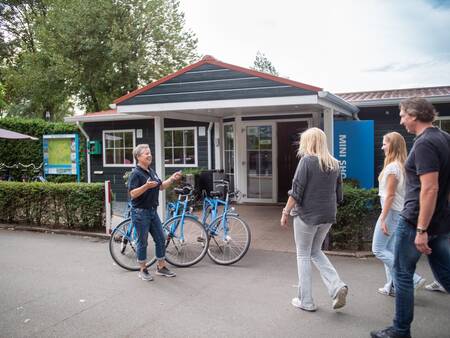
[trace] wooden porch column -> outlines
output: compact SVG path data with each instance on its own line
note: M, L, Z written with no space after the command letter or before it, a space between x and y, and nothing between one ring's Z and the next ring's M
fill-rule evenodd
M223 153L223 122L214 122L214 145L215 165L215 169L219 170L224 168L223 167L222 155Z
M165 170L164 145L164 118L160 116L155 116L154 120L155 142L154 157L155 169L157 174L161 180L165 180ZM165 191L161 191L159 195L159 202L158 213L162 221L166 220L165 219L165 214L166 196Z
M246 173L245 154L245 150L243 146L245 139L245 129L243 132L242 121L241 116L235 116L235 122L234 126L235 138L234 147L235 161L234 165L235 173L235 188L243 194L246 190L245 186L246 178L245 180Z
M334 109L330 108L326 108L323 112L324 126L324 131L327 137L327 145L330 153L334 156Z

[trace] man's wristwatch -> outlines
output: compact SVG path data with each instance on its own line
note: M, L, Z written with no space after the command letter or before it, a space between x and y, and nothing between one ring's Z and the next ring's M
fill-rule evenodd
M420 234L427 233L427 229L419 227L417 227L416 230L416 232Z

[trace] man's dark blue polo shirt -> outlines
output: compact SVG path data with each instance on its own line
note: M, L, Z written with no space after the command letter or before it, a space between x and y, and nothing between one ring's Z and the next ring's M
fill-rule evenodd
M134 168L129 178L128 185L128 191L130 191L140 187L146 183L149 178L152 181L156 181L159 183L157 187L148 190L138 197L130 200L133 208L149 209L153 208L154 210L158 205L159 189L162 182L159 178L156 173L153 169L149 168L148 171L144 169L139 166Z

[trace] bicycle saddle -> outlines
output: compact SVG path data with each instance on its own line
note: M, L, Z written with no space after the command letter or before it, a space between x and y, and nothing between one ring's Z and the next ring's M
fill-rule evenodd
M173 191L178 195L189 195L192 191L192 187L188 186L185 186L181 188L174 188Z
M218 191L211 191L210 194L211 197L220 197L222 194L222 192Z

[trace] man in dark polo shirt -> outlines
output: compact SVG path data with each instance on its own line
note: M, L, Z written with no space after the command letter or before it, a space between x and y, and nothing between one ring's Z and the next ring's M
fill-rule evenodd
M132 171L128 181L128 189L131 199L131 217L137 233L137 259L140 265L139 277L144 280L149 281L154 280L146 268L148 237L149 231L155 243L155 248L157 261L156 274L167 277L174 277L175 273L169 270L166 265L165 258L165 237L161 222L157 212L159 191L165 189L182 177L180 172L174 173L169 179L162 181L150 166L152 161L152 155L148 144L139 144L133 151L133 155L136 160L137 164L136 168Z
M436 279L446 290L450 291L450 194L450 135L444 131L432 125L437 113L432 105L423 98L411 98L400 103L400 123L405 126L408 132L416 135L415 141L405 164L406 184L405 202L396 233L397 240L395 246L394 281L396 295L395 306L395 316L392 326L382 330L371 332L371 336L376 338L393 337L411 337L410 327L413 320L414 304L414 296L413 275L415 271L417 262L422 254L427 255L431 268Z

